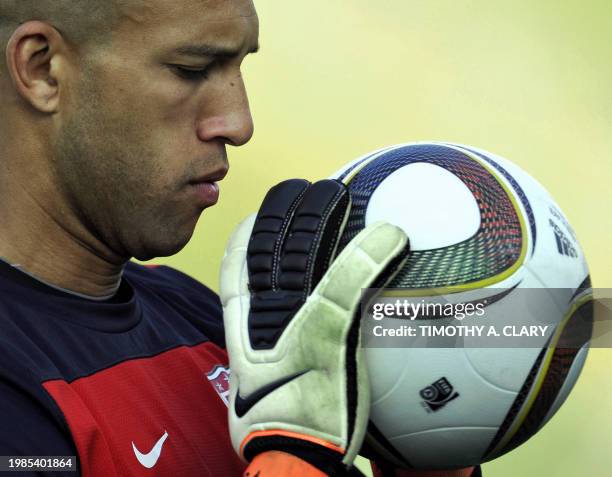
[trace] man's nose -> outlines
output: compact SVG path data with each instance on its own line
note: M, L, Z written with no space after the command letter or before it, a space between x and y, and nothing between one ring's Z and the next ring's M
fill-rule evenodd
M209 114L198 123L197 128L198 138L202 141L222 140L230 145L239 146L246 144L252 137L254 130L254 126L251 114L246 91L242 78L238 78L231 81L230 86L222 93L220 98L216 101L217 105L212 111L208 111Z

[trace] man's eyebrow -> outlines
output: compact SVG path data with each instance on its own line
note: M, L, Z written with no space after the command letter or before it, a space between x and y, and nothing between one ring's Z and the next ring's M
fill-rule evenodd
M239 55L241 51L241 49L223 47L204 44L198 45L188 45L180 47L175 50L178 54L186 56L209 57L235 57ZM257 53L259 50L259 43L248 50L247 53Z

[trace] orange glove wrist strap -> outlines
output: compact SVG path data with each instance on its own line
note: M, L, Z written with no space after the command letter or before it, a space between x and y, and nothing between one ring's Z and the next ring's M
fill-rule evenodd
M327 477L327 475L315 467L293 455L279 451L268 451L256 456L244 473L244 477L279 477L292 476L315 477Z

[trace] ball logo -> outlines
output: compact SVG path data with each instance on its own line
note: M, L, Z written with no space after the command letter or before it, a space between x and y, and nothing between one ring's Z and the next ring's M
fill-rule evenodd
M570 240L559 226L551 219L549 219L549 224L553 231L557 247L559 254L570 257L575 258L579 256L576 249L572 244Z
M420 395L424 400L423 405L428 412L436 411L442 408L449 402L459 396L450 383L444 376L428 386L420 390Z

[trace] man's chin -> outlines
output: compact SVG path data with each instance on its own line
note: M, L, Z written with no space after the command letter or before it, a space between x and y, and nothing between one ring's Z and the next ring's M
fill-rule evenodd
M153 242L150 237L147 237L148 241L141 244L138 250L134 250L132 253L133 257L140 261L147 261L159 257L165 257L174 255L182 250L189 242L193 234L193 229L191 233L180 236L176 235L169 237L165 240L159 240L159 236L155 242Z

